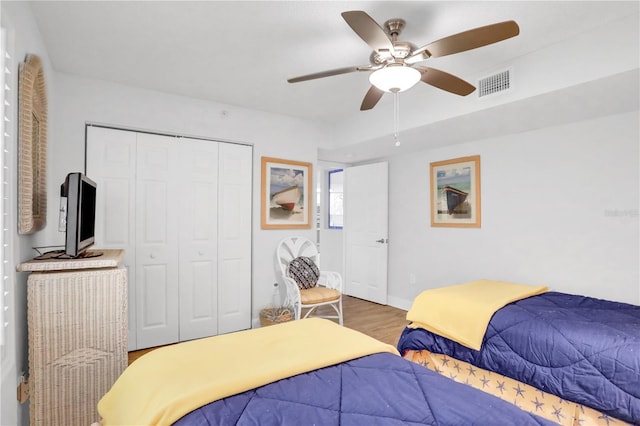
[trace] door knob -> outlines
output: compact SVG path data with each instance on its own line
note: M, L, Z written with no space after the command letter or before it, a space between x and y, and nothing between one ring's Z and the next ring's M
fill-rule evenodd
M375 241L378 243L384 243L388 241L389 240L386 240L383 238L380 239Z

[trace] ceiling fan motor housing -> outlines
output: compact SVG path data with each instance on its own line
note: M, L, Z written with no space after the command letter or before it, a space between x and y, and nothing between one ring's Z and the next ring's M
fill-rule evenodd
M391 40L393 47L393 51L389 51L385 49L380 49L372 53L370 59L372 64L377 65L384 65L399 62L410 55L411 52L417 48L413 43L398 40L398 37L406 24L405 20L398 18L394 18L384 22L384 28Z
M416 49L416 47L413 43L402 41L393 41L393 46L394 48L392 52L385 50L373 51L370 56L370 62L374 65L384 65L392 63L403 63L405 58L409 56L412 51Z

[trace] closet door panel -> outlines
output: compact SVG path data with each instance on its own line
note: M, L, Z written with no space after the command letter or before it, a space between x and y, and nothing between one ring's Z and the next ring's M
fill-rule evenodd
M178 277L178 218L177 211L179 190L177 180L179 176L175 160L177 151L174 137L137 133L136 224L136 281L137 303L136 307L138 348L143 348L179 342L178 295L179 284Z
M141 299L143 322L144 326L149 329L154 328L166 328L171 321L171 302L169 299L169 292L165 290L168 286L167 280L169 273L165 264L146 264L138 269L142 278L138 285L142 287L141 292L145 297ZM147 342L143 347L154 345Z
M106 248L119 248L132 245L133 223L130 219L134 212L133 205L135 186L131 180L126 178L104 178L100 185L101 197L105 202L100 212L104 212L104 215L100 217L99 226L103 228L101 241L101 245Z
M224 143L220 144L218 173L219 179L218 237L219 253L218 295L219 319L218 333L220 334L251 328L251 232L252 156L252 148L248 146Z
M180 176L180 288L180 341L216 335L218 331L218 293L217 289L218 271L217 259L218 255L218 196L218 142L181 138L179 142Z
M108 249L124 249L122 265L128 270L128 351L138 349L136 338L136 317L135 313L136 299L135 283L136 265L135 235L136 163L136 133L127 131L91 126L87 128L86 153L87 164L85 173L97 183L96 218L96 247Z

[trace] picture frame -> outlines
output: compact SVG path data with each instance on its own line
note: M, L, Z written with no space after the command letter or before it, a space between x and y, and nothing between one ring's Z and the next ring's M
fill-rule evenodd
M429 163L430 165L431 227L472 227L481 228L481 196L480 173L480 156L476 155Z
M313 172L311 163L268 157L262 157L261 166L262 175L261 184L261 229L300 229L311 228L312 177Z
M19 68L18 96L19 100L18 123L19 132L18 139L18 234L31 234L46 227L47 199L47 100L43 66L39 56L29 54Z

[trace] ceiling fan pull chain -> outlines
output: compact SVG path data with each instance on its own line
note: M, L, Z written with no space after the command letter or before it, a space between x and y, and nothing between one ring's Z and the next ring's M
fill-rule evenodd
M399 91L395 91L394 94L394 136L395 146L400 146L399 133Z

